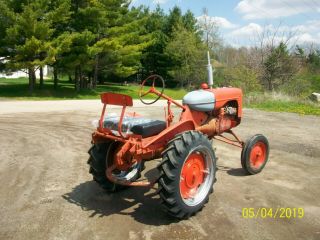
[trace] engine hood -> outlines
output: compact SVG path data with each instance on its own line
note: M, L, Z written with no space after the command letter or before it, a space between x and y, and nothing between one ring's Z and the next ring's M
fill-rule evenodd
M208 112L214 110L216 100L215 97L214 93L212 92L200 89L201 90L196 90L188 93L184 96L182 101L184 105L188 105L191 109L198 111Z

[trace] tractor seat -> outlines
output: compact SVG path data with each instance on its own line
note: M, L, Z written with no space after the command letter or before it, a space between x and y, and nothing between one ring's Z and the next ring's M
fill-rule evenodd
M124 135L132 133L137 135L141 135L144 138L150 137L156 135L161 132L166 128L166 121L154 120L141 117L134 117L126 116L123 118L122 127L122 134ZM118 130L119 117L106 117L104 120L104 128L107 128L111 130L115 135L119 135Z
M156 135L166 129L166 122L164 121L156 120L152 120L152 121L145 123L138 124L131 127L131 132L135 134L140 135L144 138Z

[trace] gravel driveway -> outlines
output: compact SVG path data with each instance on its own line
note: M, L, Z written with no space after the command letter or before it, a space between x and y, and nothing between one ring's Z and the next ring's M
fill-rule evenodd
M107 194L93 182L86 163L88 156L87 151L90 146L90 136L93 129L90 122L99 116L101 109L101 104L98 100L80 101L49 101L45 102L4 101L0 102L0 239L162 239L320 239L320 118L313 116L302 116L295 114L265 112L245 108L243 122L235 130L244 139L252 134L263 133L268 137L271 147L269 162L262 173L254 176L246 176L241 168L239 149L222 143L214 142L217 157L219 157L217 179L215 190L204 210L191 219L178 222L166 215L162 210L155 188L131 188L115 194ZM304 208L303 218L257 218L249 219L242 216L242 208L252 208L256 211L260 208L270 208L274 210L280 207L287 208ZM134 110L150 117L163 119L163 101L153 107L145 107L135 101L137 105ZM157 162L149 162L146 172ZM110 111L119 111L116 107Z

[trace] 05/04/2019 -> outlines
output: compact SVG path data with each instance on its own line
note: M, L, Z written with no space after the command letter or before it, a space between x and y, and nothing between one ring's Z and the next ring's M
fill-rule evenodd
M284 219L299 218L303 218L304 216L304 209L302 208L292 208L286 207L268 208L263 207L259 208L242 208L242 217L248 219L252 219L263 218L261 219L270 218L280 218Z

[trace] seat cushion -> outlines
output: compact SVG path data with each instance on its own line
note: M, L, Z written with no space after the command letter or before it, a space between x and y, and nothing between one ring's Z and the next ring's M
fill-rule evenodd
M128 134L132 133L137 135L141 135L144 138L156 135L162 131L166 128L166 121L154 120L141 117L134 117L126 116L123 118L122 125L122 133L125 137ZM118 125L120 120L119 116L109 116L104 119L104 128L107 128L111 130L114 135L119 136L118 129Z
M135 134L140 135L144 138L156 135L157 134L164 130L166 127L166 121L154 120L149 122L135 125L131 128L131 132Z

